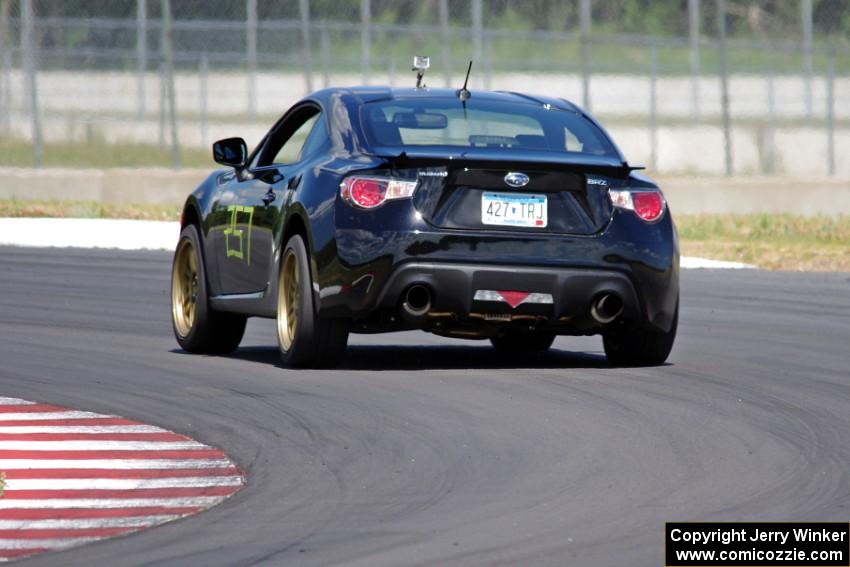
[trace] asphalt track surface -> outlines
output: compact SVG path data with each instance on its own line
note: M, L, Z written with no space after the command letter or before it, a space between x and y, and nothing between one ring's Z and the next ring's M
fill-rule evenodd
M169 255L164 253L0 248L0 394L128 417L171 429L225 450L247 474L247 486L232 498L205 513L135 535L23 561L27 565L417 565L662 565L664 520L848 520L850 512L850 277L846 274L803 274L700 270L683 272L680 337L667 366L640 369L608 368L598 338L559 339L549 355L528 359L498 358L486 344L451 341L420 333L354 337L344 366L335 371L294 371L279 367L270 321L252 321L241 349L230 357L192 356L175 349L168 316Z

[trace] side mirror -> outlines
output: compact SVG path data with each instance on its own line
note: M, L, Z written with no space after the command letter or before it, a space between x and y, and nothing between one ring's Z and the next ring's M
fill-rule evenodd
M246 165L248 154L246 142L241 137L235 137L216 141L213 145L213 158L216 163L240 169Z

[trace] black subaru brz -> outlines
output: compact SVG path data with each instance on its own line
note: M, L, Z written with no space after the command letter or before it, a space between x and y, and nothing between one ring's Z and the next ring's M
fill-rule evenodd
M187 199L181 220L182 230L173 260L172 317L177 342L189 352L226 353L238 348L248 316L276 318L279 349L285 364L300 367L332 366L343 358L349 333L377 333L417 329L449 337L490 340L496 350L514 353L545 351L557 335L602 335L606 356L615 365L650 365L664 363L674 343L678 316L678 243L672 218L658 186L631 167L601 126L586 112L566 100L519 93L417 88L326 88L307 97L288 110L250 154L241 137L214 143L214 160L226 168L213 172Z

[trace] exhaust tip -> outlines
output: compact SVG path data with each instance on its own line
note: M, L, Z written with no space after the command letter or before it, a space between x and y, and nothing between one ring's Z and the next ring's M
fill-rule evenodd
M623 312L624 304L620 296L614 293L604 293L592 302L590 312L594 320L601 324L608 324L614 321Z
M408 288L404 296L404 300L402 304L402 308L406 314L412 317L421 317L429 312L431 305L431 293L429 288L421 284L414 284Z

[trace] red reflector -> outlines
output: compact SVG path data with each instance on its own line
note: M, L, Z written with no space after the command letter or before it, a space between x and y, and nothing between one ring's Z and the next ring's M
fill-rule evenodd
M354 178L350 183L348 190L348 194L351 200L358 205L364 208L372 208L380 205L384 201L387 187L387 183L373 179Z
M641 218L646 221L655 221L663 214L664 208L664 202L662 197L659 193L652 191L646 191L644 192L633 192L632 196L635 213Z
M497 291L507 303L513 308L514 308L518 305L530 295L530 292L512 291Z

